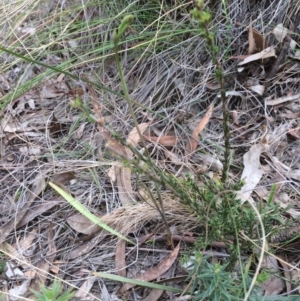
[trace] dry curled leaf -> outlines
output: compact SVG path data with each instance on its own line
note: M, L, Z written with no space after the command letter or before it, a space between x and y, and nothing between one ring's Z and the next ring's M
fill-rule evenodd
M242 203L243 203L248 200L249 200L250 196L263 175L263 172L260 165L260 157L261 153L263 150L263 146L260 144L256 144L251 147L248 152L244 154L243 158L244 168L241 178L241 180L245 182L243 186L237 194L238 198L241 199Z
M143 134L149 125L149 123L143 123L138 125L139 129L139 131L138 131L136 127L134 127L128 135L126 142L133 147L136 147L140 141L141 137L139 136L139 132L142 136Z
M177 247L165 258L156 266L147 270L145 273L141 273L137 275L136 275L135 279L138 280L147 281L151 281L159 277L167 271L168 271L175 261L178 255L180 247L180 243L178 243ZM132 284L126 283L120 288L119 293L123 294L124 293L131 288L135 286L136 285Z
M67 220L67 222L71 228L80 233L87 234L85 235L90 235L95 233L99 230L99 226L91 221L86 217L83 215L79 213L68 217Z
M154 136L144 135L144 138L149 141L154 142L163 146L175 146L180 140L180 138L175 136L164 136L158 137Z
M258 53L251 55L246 58L241 62L237 65L241 66L251 62L259 60L264 59L271 57L276 57L275 51L274 47L271 46Z
M124 240L120 240L117 245L116 248L115 262L116 264L116 270L119 276L126 277L126 258L125 260L126 252L126 243Z
M76 176L74 172L70 171L69 172L65 172L57 174L55 174L51 177L51 181L54 182L58 183L65 184L72 180L76 178Z
M186 145L186 148L187 154L190 154L194 152L197 148L199 141L199 135L203 130L210 120L213 110L214 106L212 105L211 105L205 115L200 121L196 128L194 130L192 134L192 137L188 139L188 141Z
M285 96L274 99L270 99L265 100L265 103L267 106L276 105L290 101L298 101L300 98L300 93L297 93L297 94Z
M116 181L118 189L118 194L120 201L121 202L123 206L131 204L135 202L136 196L135 192L133 190L131 182L131 169L128 167L119 167L115 166L116 177Z

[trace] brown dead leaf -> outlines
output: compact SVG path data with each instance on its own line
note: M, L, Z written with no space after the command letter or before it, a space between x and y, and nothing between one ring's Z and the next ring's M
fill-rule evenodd
M97 99L97 96L95 91L93 87L90 83L87 83L89 92L90 92L91 100L92 98L93 110L94 112L98 118L98 123L101 125L103 125L103 121L102 110L100 105Z
M58 120L54 114L53 113L52 119L49 125L49 130L51 134L62 134L63 128L62 124L58 122Z
M250 86L249 89L255 92L261 96L264 94L265 88L263 85L253 85L255 86Z
M26 256L32 255L32 251L31 254L29 254L26 252L28 249L33 247L33 240L36 238L37 228L34 228L33 230L26 235L23 239L19 241L15 247L17 247L19 252L23 255L28 255ZM34 249L33 250L34 252ZM25 252L27 253L24 253Z
M297 93L297 94L285 96L274 99L268 100L270 99L265 100L265 104L269 106L274 105L276 105L290 101L298 101L300 98L300 93Z
M173 136L163 136L159 137L147 135L144 135L144 138L149 141L154 142L163 146L175 146L181 139L179 137Z
M137 128L133 128L130 133L129 133L126 141L128 145L130 145L134 148L136 148L142 137L143 140L143 134L147 128L149 124L150 123L143 123L138 125L139 131L142 136L140 138ZM125 151L127 155L127 158L132 159L133 157L133 152L127 147L126 146Z
M31 186L28 190L24 192L24 195L21 195L20 198L19 202L20 202L25 199L26 201L23 206L20 210L15 216L15 217L2 227L0 235L0 243L4 242L7 236L17 227L18 227L18 223L23 219L26 214L27 211L33 202L44 189L46 186L45 179L41 178L41 174L37 174Z
M115 257L116 269L119 276L126 277L126 260L125 256L126 250L126 243L124 240L120 240L117 245L116 248L116 253Z
M268 255L269 256L265 256L262 266L264 268L269 271L270 271L270 274L267 280L263 282L260 286L264 291L264 296L276 296L285 289L285 284L282 278L279 276L281 268L280 268L277 260L275 257Z
M99 226L96 224L90 221L88 218L83 215L79 213L77 214L75 214L67 218L67 222L71 228L80 233L86 234L87 235L91 235L95 233L99 230ZM97 215L95 216L99 217L101 216Z
M182 161L180 157L176 154L168 150L164 150L164 155L165 153L166 158L170 159L171 162L176 165L181 165L182 163Z
M259 60L264 59L271 57L276 57L275 51L274 47L271 46L263 50L262 51L255 54L250 55L237 65L241 66L251 62Z
M21 227L25 225L36 217L46 212L55 206L60 204L64 202L64 199L61 197L56 197L52 199L50 199L48 200L39 205L35 205L34 210L29 210L26 214L20 221L18 225L18 227Z
M221 87L219 83L213 82L211 83L206 83L205 86L207 89L215 91L213 90L219 90Z
M142 300L145 301L155 301L159 300L159 299L162 295L164 291L163 290L155 289L151 289L151 290L147 297Z
M20 285L16 285L16 283L13 288L9 289L8 295L6 300L15 301L20 300L19 298L26 295L27 292L30 284L30 279L26 280ZM9 299L8 297L9 295Z
M71 171L67 172L61 173L58 174L55 174L51 177L51 181L54 182L58 183L65 184L72 180L73 179L77 178L76 177L75 173Z
M136 199L136 195L132 188L131 179L131 168L123 166L121 167L115 166L114 171L110 168L110 175L112 180L116 179L116 184L118 188L118 193L120 201L123 206L128 205L134 203ZM109 138L107 142L106 146L116 154L124 158L131 159L133 158L133 153L128 147L124 147L120 142L114 139ZM141 140L137 128L133 128L129 134L126 143L130 145L135 148ZM143 123L138 125L141 135L142 135L147 128L150 123ZM122 165L120 162L120 166Z
M140 141L141 137L139 136L137 128L133 128L128 135L126 142L130 145L135 148L137 146ZM138 125L140 133L141 133L142 136L143 134L149 125L149 123L143 123Z
M108 171L108 173L107 173L112 182L116 182L116 178L117 179L115 166L113 165Z
M290 266L291 265L287 264L286 259L284 256L285 255L277 255L277 257L279 260L281 267L282 265L282 270L284 274L284 279L285 283L286 291L288 295L290 294L292 289L292 285L291 285L293 282L291 276L290 270Z
M14 260L18 259L20 260L20 264L18 264L24 268L27 268L30 263L29 262L23 254L19 254L21 253L13 246L8 243L4 243L6 244L0 244L0 251L4 254L10 258Z
M197 148L199 140L199 135L203 130L208 123L211 117L214 107L215 106L211 105L203 118L202 118L197 126L194 130L192 134L192 137L188 139L188 141L186 145L186 148L187 154L190 154L194 152Z
M81 298L86 298L89 293L96 279L96 277L89 276L78 289L74 297L76 298L80 298L79 300L84 300L82 299Z
M263 170L261 168L260 161L260 157L263 150L263 144L256 144L251 147L248 152L244 154L243 158L244 168L241 178L245 183L238 193L237 196L243 203L249 199L252 193L256 186L259 182L263 174Z
M66 259L69 260L75 259L88 253L97 245L103 240L105 239L107 235L101 232L89 241L85 243L81 244L81 243L71 250L69 254L66 255Z
M175 261L178 255L180 247L180 243L178 243L177 247L165 258L156 266L147 270L145 273L138 274L134 279L138 280L147 281L151 281L159 277L167 271L168 271ZM124 293L131 288L135 286L136 285L132 284L126 283L120 288L119 293L122 294Z
M49 278L49 274L50 264L44 259L43 259L39 261L38 262L35 266L35 267L38 271L36 274L36 278L31 281L30 286L30 290L39 290L41 286L41 285L45 285L46 282Z
M134 191L133 190L131 182L131 169L128 167L119 167L115 166L116 176L116 183L117 183L119 199L123 206L128 205L134 203L136 199L136 195Z
M107 139L107 143L106 143L105 147L111 151L113 155L119 156L123 158L127 158L128 156L125 147L117 140L113 138L108 138L104 137Z
M48 250L46 254L48 263L52 263L50 264L52 265L56 256L57 250L57 249L54 238L54 232L55 231L51 230L48 233Z
M255 42L256 50L260 52L261 51L262 51L267 48L267 43L264 37L260 32L255 29L253 29L253 37Z
M239 119L240 117L238 111L234 110L232 110L231 113L232 119L234 124L235 123L237 125L239 125Z
M251 17L250 22L250 23L248 35L248 44L249 42L248 52L249 54L253 54L255 51L255 41L253 36L252 19Z

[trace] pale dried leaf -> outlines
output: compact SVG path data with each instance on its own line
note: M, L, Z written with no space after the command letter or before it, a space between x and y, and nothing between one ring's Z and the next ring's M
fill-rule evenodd
M54 238L54 234L53 230L50 230L48 233L48 250L46 254L47 258L47 262L53 264L53 262L56 256L57 250L57 249Z
M23 154L24 155L40 155L42 152L40 147L35 147L29 146L31 147L26 146L19 147L19 152Z
M233 123L236 123L234 124L239 125L239 114L236 110L232 110L231 112L232 120L233 118Z
M285 284L282 278L280 277L281 269L278 264L278 262L276 258L268 255L264 258L262 266L263 267L269 271L271 271L271 272L268 279L261 284L260 285L261 289L265 290L264 291L264 295L267 296L273 296L277 295L285 289Z
M163 146L175 146L181 139L179 137L173 136L162 136L158 137L154 136L144 135L145 139L149 141L154 142Z
M186 150L188 154L189 154L193 153L196 149L198 145L199 141L199 135L203 130L210 120L214 107L215 106L211 105L205 115L200 121L196 128L194 130L192 134L192 136L188 141L186 145Z
M147 297L142 300L145 301L155 301L159 300L159 299L162 295L164 291L163 290L155 289L151 289L150 292Z
M164 150L164 153L167 158L170 159L170 160L173 164L180 165L182 164L182 161L180 157L176 154L171 151L167 150Z
M295 40L291 39L290 42L290 48L291 50L295 50L296 46L299 46Z
M147 270L145 273L143 273L136 275L135 279L138 280L147 281L151 281L159 277L167 271L168 271L175 261L178 255L180 247L180 243L178 243L177 247L165 258L156 266ZM119 293L123 293L136 285L132 284L126 283L120 288Z
M244 98L244 94L240 92L236 91L232 90L234 91L226 91L225 96L226 94L226 97L230 96L234 96L241 97L242 99ZM216 96L219 98L221 98L221 94L220 93Z
M35 266L35 267L38 271L36 274L36 279L32 280L32 281L30 284L30 289L33 290L39 290L41 285L45 285L46 282L49 278L49 274L50 264L47 262L48 261L43 259L39 261L38 262Z
M15 246L18 250L19 253L26 256L31 256L35 250L35 244L33 244L33 240L36 238L37 228L35 228L30 232L29 231L28 235L18 242ZM30 250L27 249L31 248L30 249Z
M300 93L292 95L290 95L281 97L271 100L265 100L265 104L269 106L274 105L276 105L287 102L288 101L298 101L300 98Z
M263 174L263 172L260 165L260 156L263 150L263 146L260 144L255 144L250 148L248 152L244 154L243 158L244 168L241 178L245 183L243 187L241 189L237 194L238 198L241 199L242 204L243 203L248 200L256 186L259 182Z
M19 37L24 36L28 36L35 35L36 32L36 28L32 27L24 27L26 28L21 27L17 27L16 30L18 34Z
M256 48L255 45L255 41L253 36L252 19L251 17L250 22L250 24L248 34L248 44L249 42L248 52L249 54L253 54L254 53Z
M22 197L27 199L26 203L23 206L19 212L15 215L14 219L10 220L6 225L2 227L0 234L0 243L4 242L6 238L10 233L11 231L15 229L18 224L24 217L25 216L28 209L39 194L45 189L46 185L45 179L41 177L38 173L32 183L31 187L26 191L24 196L22 196Z
M263 85L257 85L253 86L250 86L249 89L253 91L262 96L264 94L265 88Z
M223 169L223 165L221 161L217 158L207 154L199 154L199 157L206 165L211 166L212 166L219 171L221 171Z
M262 139L263 144L266 149L270 150L270 148L275 149L279 145L283 138L285 138L288 131L289 125L288 123L283 123L276 127L275 127L273 131L268 131L264 137Z
M105 147L111 151L113 155L115 155L125 158L129 157L128 156L125 147L117 140L113 138L108 137L105 137L107 140Z
M275 37L278 42L282 43L288 32L288 29L283 26L283 23L281 23L277 25L273 30L274 31L272 31Z
M131 179L131 169L128 167L119 167L115 166L116 174L116 183L117 183L119 199L123 206L128 205L134 203L136 199L136 195L132 188Z
M66 259L70 260L78 258L88 253L97 245L103 240L105 239L107 235L101 232L89 241L88 242L83 244L79 244L78 246L71 250L69 254L66 255Z
M116 272L117 272L119 276L126 277L126 261L125 257L126 253L126 243L124 240L120 240L117 245L116 248L115 260L116 266Z
M5 267L5 274L7 278L11 279L15 279L15 280L19 278L23 278L24 276L23 272L11 261L12 262L6 262Z
M97 277L89 276L78 289L76 293L75 292L75 297L78 298L82 298L86 297L89 293Z
M68 40L67 43L73 50L77 48L78 46L78 42L75 40Z
M71 228L80 233L86 234L87 235L91 235L95 233L99 230L99 226L96 224L92 222L86 217L83 215L79 213L68 217L67 220L67 222ZM96 216L100 218L99 214L98 216L97 214Z
M51 177L51 181L54 182L58 183L65 184L69 183L71 180L76 178L76 174L72 171L67 171L69 172L58 173L60 174L55 174Z
M108 172L108 174L109 178L113 181L111 182L116 182L117 177L116 174L115 166L113 166L115 165L111 166Z
M61 197L56 197L58 198L48 200L39 205L35 205L34 210L29 210L26 214L20 221L18 224L18 227L21 227L25 225L36 217L46 212L55 206L60 204L64 202L64 199Z
M294 179L299 181L300 179L300 169L296 169L298 170L290 170L286 173L286 177L287 176Z
M219 83L213 82L211 83L206 83L205 86L207 89L211 90L215 91L213 90L218 90L222 87L221 86Z
M18 259L20 260L20 266L24 268L27 268L29 264L29 263L26 258L21 254L19 253L17 249L8 243L3 244L5 245L1 244L0 245L0 251L1 251L7 256L10 258L15 260Z
M176 87L180 92L183 97L187 97L186 96L188 93L187 88L187 84L183 82L184 81L180 78L175 78L175 81L174 82Z
M284 278L286 290L287 294L289 295L292 289L292 280L290 272L290 266L287 264L283 255L278 254L277 256L279 259L280 265L282 266L282 270L284 274Z
M133 128L128 135L126 142L130 145L135 148L138 144L140 142L140 138L142 137L139 136L137 128ZM138 125L141 135L143 135L143 134L149 125L149 123L143 123Z
M24 132L29 129L28 128L29 121L26 121L22 123L5 123L4 120L1 122L1 126L4 132L12 133L19 132Z
M150 123L143 123L138 125L139 130L142 137L139 136L138 130L137 128L133 128L130 133L129 133L126 141L128 145L130 145L135 148L136 148L141 139L143 139L143 134L147 128L149 124ZM125 151L127 155L127 158L132 159L133 157L133 152L127 147L126 146Z
M19 286L15 285L14 288L10 289L9 292L9 297L11 301L16 301L21 299L18 298L21 298L26 295L27 292L31 281L29 278L28 280L26 280L20 285Z
M251 62L256 61L261 59L265 59L271 57L276 57L276 55L274 47L271 46L260 52L249 56L237 65L241 66Z

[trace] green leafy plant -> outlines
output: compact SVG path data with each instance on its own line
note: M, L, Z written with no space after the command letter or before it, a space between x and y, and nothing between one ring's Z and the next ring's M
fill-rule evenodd
M244 285L242 281L240 276L233 276L232 272L227 271L228 264L223 264L210 262L208 257L202 257L199 253L195 259L190 259L192 269L190 274L193 279L193 283L191 287L191 291L194 292L193 300L221 300L219 301L241 300L241 297L244 293Z
M48 288L47 289L44 285L40 288L40 292L34 291L32 291L35 296L37 301L66 301L70 300L74 297L74 293L69 288L66 292L62 293L63 288L61 284L58 280L54 280L52 287Z

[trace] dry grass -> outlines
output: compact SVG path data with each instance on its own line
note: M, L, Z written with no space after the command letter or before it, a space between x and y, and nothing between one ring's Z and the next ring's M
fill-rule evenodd
M138 1L129 4L124 1L110 2L102 6L91 1L40 1L1 1L0 20L2 45L19 54L72 73L73 79L3 52L0 53L0 94L1 98L0 161L1 192L0 215L1 228L9 232L1 232L2 251L5 245L11 247L2 259L23 267L23 276L29 277L29 271L36 271L29 287L37 289L39 283L50 284L54 275L78 289L92 271L115 271L115 248L117 240L103 233L97 233L86 242L82 242L84 235L73 229L68 223L68 218L76 214L75 210L47 186L36 187L56 174L73 172L77 178L61 180L70 193L94 214L100 214L105 222L123 234L137 239L152 232L162 235L166 231L160 215L151 203L137 201L132 207L121 207L117 186L108 175L108 169L116 163L115 157L105 149L104 139L95 124L89 121L80 110L71 108L70 103L79 98L90 113L94 114L85 78L111 89L113 94L95 87L99 105L108 129L125 140L134 126L125 100L120 97L122 89L115 64L111 34L125 13L136 11L137 18L127 32L121 47L121 61L138 123L151 122L146 134L158 136L172 135L181 138L177 145L165 146L147 141L147 149L154 163L163 170L181 179L188 173L195 177L202 172L218 178L224 151L221 107L217 105L210 122L201 136L198 151L190 157L185 154L186 141L211 103L218 97L219 91L211 88L215 83L214 68L204 42L197 33L198 24L191 19L189 12L193 6L192 2L166 1L165 6L155 2L151 4ZM231 124L231 144L234 154L228 181L238 182L243 170L243 156L254 143L275 134L278 139L260 159L264 175L252 196L255 201L268 198L272 183L277 183L276 200L282 204L291 204L297 213L299 201L299 131L299 104L295 102L277 106L266 106L263 101L299 92L299 62L291 60L269 81L264 81L264 75L275 62L271 59L261 70L255 64L241 73L237 72L237 60L229 57L248 54L248 28L251 17L253 27L265 35L268 44L281 49L271 32L279 22L289 29L300 2L291 0L263 1L236 0L227 2L225 15L217 2L208 6L215 14L210 28L216 32L216 42L221 50L220 60L224 69L227 91L238 91L241 95L229 97L228 104L232 117L238 116L238 121ZM204 235L205 222L201 222L171 191L161 187L167 222L174 236L193 232L194 236ZM130 276L161 261L160 251L165 248L165 243L153 243L147 250L128 257L128 272ZM94 300L111 300L116 284L110 281L97 280L87 294ZM153 184L147 176L134 174L131 179L133 190L138 191L146 185L153 191ZM249 80L265 86L265 94L261 97L250 89ZM1 280L0 286L4 292L16 286L19 280L12 277L6 279L8 286ZM180 274L180 264L165 277ZM295 136L286 134L291 129L295 129ZM294 38L299 41L299 26ZM144 20L149 20L148 27L143 28ZM172 300L166 295L159 300ZM184 248L189 249L190 243L186 242ZM291 254L288 263L295 258Z

